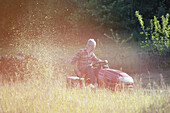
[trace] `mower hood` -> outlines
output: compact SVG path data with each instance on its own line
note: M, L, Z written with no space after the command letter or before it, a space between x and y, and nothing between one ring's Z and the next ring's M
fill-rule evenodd
M111 69L106 69L107 71L108 72L116 74L119 76L124 77L128 77L130 76L126 73L119 70Z

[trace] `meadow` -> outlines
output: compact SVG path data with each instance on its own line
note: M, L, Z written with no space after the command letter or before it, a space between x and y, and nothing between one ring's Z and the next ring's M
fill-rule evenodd
M106 113L166 113L170 112L170 89L169 84L164 83L163 79L161 86L159 83L151 81L147 82L141 80L140 74L133 75L135 83L134 91L130 92L126 91L112 91L108 89L102 88L97 88L95 91L87 87L79 88L81 87L70 88L66 88L66 77L70 76L75 73L73 73L73 69L70 63L71 59L78 49L82 48L86 44L65 45L53 45L50 43L39 43L32 41L24 41L24 43L18 43L16 48L10 51L12 47L1 51L1 55L13 55L19 51L22 51L27 54L30 53L40 59L35 67L35 62L30 61L27 65L27 71L32 67L34 67L29 74L32 76L27 78L28 74L24 76L27 79L21 80L11 81L1 80L0 87L0 112L3 113ZM99 42L95 52L100 58L108 59L111 65L122 60L119 59L115 60L115 53L117 52L111 44L106 45ZM125 55L134 54L127 62L137 66L138 57L136 57L135 50L129 50ZM143 87L142 84L146 84L147 87ZM129 69L133 69L133 67L129 67ZM17 72L16 75L21 76ZM53 62L56 62L54 67ZM124 67L121 68L124 70Z

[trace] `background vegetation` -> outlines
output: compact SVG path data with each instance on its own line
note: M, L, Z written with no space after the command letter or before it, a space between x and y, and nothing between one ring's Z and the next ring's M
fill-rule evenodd
M139 48L141 48L141 43L144 42L146 36L139 33L144 29L140 29L140 23L135 15L135 11L139 11L145 24L144 26L150 26L150 20L156 18L160 23L160 27L164 27L164 23L161 23L161 17L164 16L165 17L170 12L170 8L167 6L170 4L169 0L149 0L151 1L143 0L64 0L60 1L56 0L32 0L28 1L24 0L6 0L8 1L1 0L0 11L0 38L0 48L9 47L16 44L16 36L18 41L24 37L28 41L33 39L50 40L54 43L60 43L64 42L64 44L76 44L85 43L88 38L94 38L102 43L106 42L106 40L110 42L104 34L111 35L110 29L114 30L113 31L114 35L118 34L120 40L125 40L132 36L132 38L129 44L135 44ZM168 47L164 55L159 56L155 55L151 55L152 51L145 50L139 49L140 52L138 52L139 56L145 56L149 54L150 59L152 59L152 62L161 62L157 65L151 63L147 66L157 69L169 67L170 62L169 57L170 54L168 45ZM169 21L167 21L166 31L169 32ZM163 36L163 39L165 39L164 35L159 35L160 37ZM169 40L169 35L165 36ZM142 59L147 59L149 58L142 57ZM156 28L156 25L151 27ZM115 65L120 65L119 63ZM153 70L148 68L148 70Z

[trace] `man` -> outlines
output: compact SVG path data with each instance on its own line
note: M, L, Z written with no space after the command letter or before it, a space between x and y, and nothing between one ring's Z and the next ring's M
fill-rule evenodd
M94 86L95 82L95 74L94 69L92 65L93 61L94 63L100 61L101 61L101 60L97 58L93 52L93 51L95 48L96 47L96 43L94 39L89 39L85 48L83 49L81 49L76 53L71 62L71 64L73 64L75 71L78 76L82 76L80 75L85 74L89 79L90 77L91 84L89 84L93 86L92 87ZM107 62L107 60L104 61Z

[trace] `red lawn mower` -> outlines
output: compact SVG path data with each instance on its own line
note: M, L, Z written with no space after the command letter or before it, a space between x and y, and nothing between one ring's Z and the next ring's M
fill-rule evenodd
M133 90L134 85L134 81L133 78L126 73L119 70L111 69L109 68L108 63L101 61L98 62L94 64L93 63L93 67L97 69L98 70L96 75L98 87L102 87L111 89L116 90L120 89L118 90L126 89ZM67 87L74 87L78 85L81 87L82 87L83 83L83 79L85 82L86 87L88 84L89 86L89 78L86 78L86 76L82 77L83 76L74 76L70 77L67 77Z

